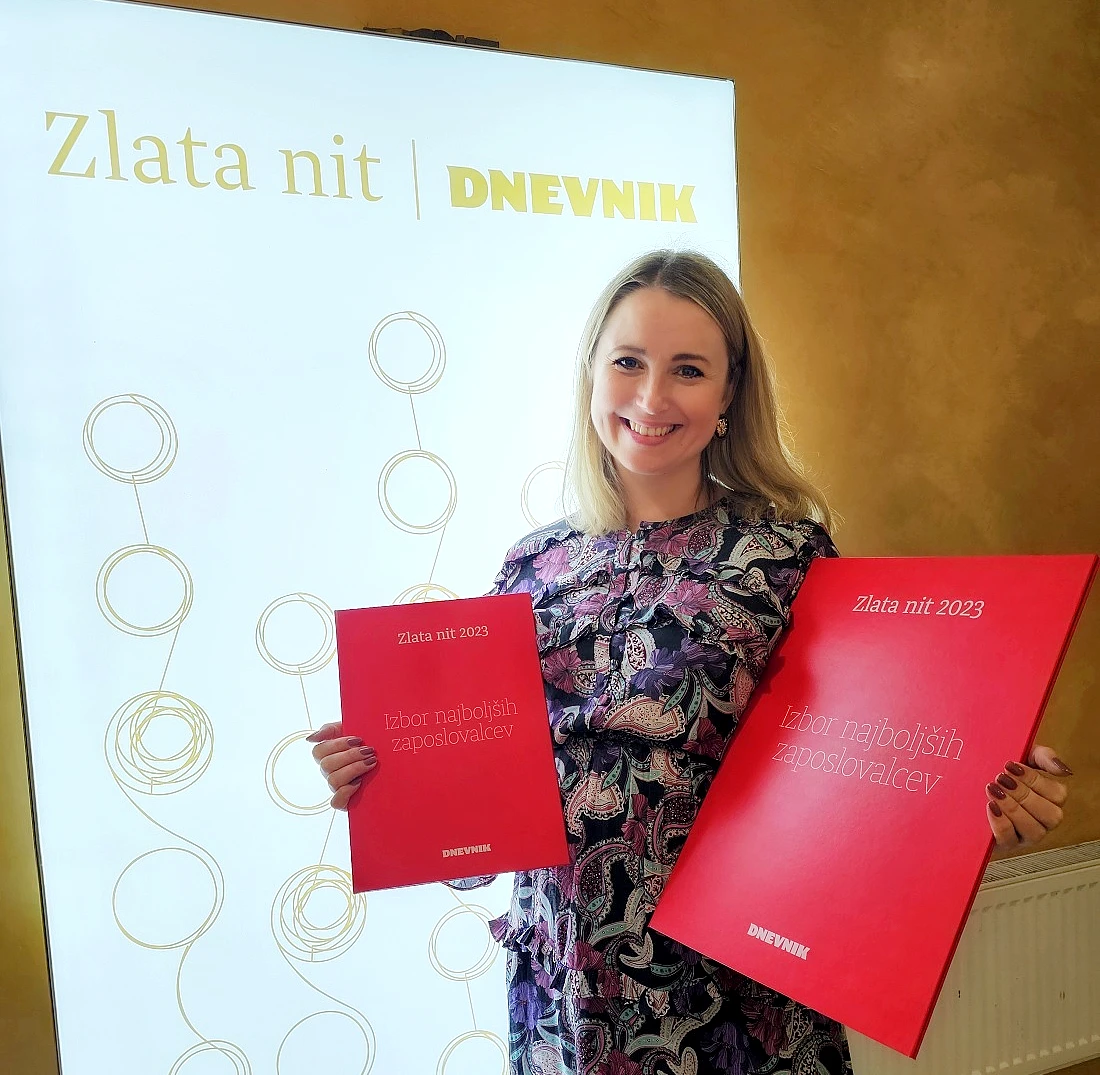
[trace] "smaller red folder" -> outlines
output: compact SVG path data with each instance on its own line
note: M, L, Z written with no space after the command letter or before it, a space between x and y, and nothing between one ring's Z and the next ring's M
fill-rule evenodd
M992 847L984 788L1009 760L1025 758L1096 567L1096 556L1066 556L816 560L793 606L792 621L740 723L651 919L652 928L912 1058L917 1053Z
M364 891L558 865L568 861L562 806L554 762L530 595L518 594L335 612L343 729L376 749L380 764L351 803L349 812L353 890Z

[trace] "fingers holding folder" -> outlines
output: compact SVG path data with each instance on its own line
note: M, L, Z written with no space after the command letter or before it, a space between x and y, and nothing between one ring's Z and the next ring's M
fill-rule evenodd
M359 789L363 780L375 771L378 761L374 747L365 746L360 738L343 736L341 722L327 723L305 739L314 744L312 753L325 775L330 788L334 793L330 803L334 809L346 810L351 799Z

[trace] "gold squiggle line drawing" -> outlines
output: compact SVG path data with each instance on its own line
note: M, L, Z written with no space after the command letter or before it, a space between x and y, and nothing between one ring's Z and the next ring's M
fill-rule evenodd
M105 740L105 753L113 778L135 791L153 795L174 794L192 785L206 772L213 755L213 729L208 716L195 702L178 693L160 690L133 696L117 709L108 727ZM146 746L145 737L156 720L166 718L181 721L190 733L185 744L166 756L157 755Z
M310 988L338 1006L343 1010L312 1013L293 1025L281 1041L277 1055L277 1071L281 1071L281 1057L288 1040L297 1028L310 1019L325 1014L343 1016L356 1023L364 1036L365 1058L359 1075L366 1075L373 1067L376 1051L376 1041L373 1028L362 1012L315 985L295 966L295 961L312 964L333 960L345 954L359 939L365 926L367 907L366 897L352 891L350 874L340 868L322 863L296 871L281 887L272 902L271 927L277 948L293 972ZM322 891L335 892L344 902L343 908L330 922L318 924L309 921L306 909L311 897Z
M218 863L205 848L162 824L145 811L133 797L125 785L116 779L116 783L124 796L139 813L154 826L180 843L195 849L189 852L186 847L160 847L137 857L125 867L116 882L112 895L112 912L118 929L131 941L141 947L153 950L170 950L182 947L180 961L177 967L176 982L177 1005L184 1025L201 1040L177 1060L172 1070L179 1072L179 1066L192 1056L207 1051L229 1052L236 1063L238 1057L244 1066L239 1069L239 1075L251 1075L251 1068L246 1056L238 1047L223 1039L210 1039L201 1033L188 1016L182 997L181 980L183 964L195 942L211 928L220 913L224 898L224 875ZM206 868L215 886L215 898L211 909L200 926L178 942L160 944L143 941L124 927L117 913L117 897L118 887L127 871L140 860L157 852L175 851L189 854Z
M565 466L563 461L552 460L535 467L527 476L521 489L520 500L522 514L529 525L535 529L553 520L541 519L536 517L530 506L530 494L532 485L541 475L555 471L560 471L564 476Z
M164 476L174 464L178 450L178 436L171 418L158 403L142 395L130 393L110 397L99 402L92 410L85 421L82 433L84 451L94 466L104 474L114 480L135 485L151 483ZM160 447L153 459L146 465L135 470L117 468L108 463L96 449L94 441L95 424L106 411L119 405L135 405L152 417L158 428L161 439Z
M138 487L163 477L173 466L178 452L178 436L169 414L149 397L126 393L99 401L85 420L82 437L85 454L100 472L133 488L144 543L119 549L103 564L97 577L96 596L101 613L118 629L132 635L154 636L175 631L157 691L134 696L115 712L105 732L104 755L107 767L124 797L150 823L186 847L158 847L132 859L117 877L112 893L112 911L117 927L131 942L150 949L168 950L183 947L176 973L176 1002L184 1024L200 1041L177 1058L169 1075L177 1075L192 1057L215 1050L230 1059L239 1075L251 1075L250 1063L241 1049L227 1040L206 1038L190 1020L183 1002L182 967L195 942L210 929L220 912L224 899L224 875L217 861L202 846L159 823L137 803L130 791L148 795L171 794L190 786L205 773L213 754L213 730L207 715L193 700L163 689L181 627L192 606L194 586L186 565L166 548L151 543ZM214 889L211 908L200 925L180 941L158 944L140 939L123 925L118 908L118 888L131 870L152 856L175 851L192 857L206 870ZM166 559L178 572L184 584L184 597L174 614L158 625L131 624L114 609L107 590L111 572L128 557L148 553ZM119 468L108 463L95 446L95 424L108 409L122 405L136 405L153 418L160 434L160 446L151 462L135 470ZM157 718L167 716L179 718L190 730L190 742L166 757L157 756L144 744L143 735Z
M174 553L160 546L145 544L135 544L116 550L101 566L96 582L96 600L100 611L112 626L128 634L149 637L163 635L179 627L187 616L192 606L194 591L192 578L186 566ZM125 560L137 555L151 555L163 559L176 569L183 583L183 596L177 609L166 619L160 623L151 625L134 624L121 615L111 602L108 591L108 584L112 573Z
M406 450L395 455L388 460L380 474L378 484L378 500L384 515L391 524L406 532L419 535L431 533L446 527L457 506L457 483L448 465L434 453L420 450ZM448 500L441 513L434 519L424 523L412 522L401 517L390 502L388 488L390 478L400 465L412 459L422 459L434 464L442 473L448 485Z
M504 1043L500 1037L494 1033L475 1029L456 1036L447 1046L439 1059L435 1075L446 1075L447 1065L453 1053L464 1043L471 1040L486 1040L492 1043L500 1052L502 1065L500 1075L508 1075L509 1064L508 1059L508 1053Z

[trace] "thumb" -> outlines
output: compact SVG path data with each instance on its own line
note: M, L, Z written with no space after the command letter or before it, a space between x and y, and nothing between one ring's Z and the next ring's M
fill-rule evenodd
M1048 746L1036 745L1032 750L1029 756L1029 762L1033 767L1046 772L1061 776L1073 776L1073 771L1056 753L1054 749Z
M317 743L332 739L340 736L342 727L341 722L332 722L324 725L305 738L307 742Z

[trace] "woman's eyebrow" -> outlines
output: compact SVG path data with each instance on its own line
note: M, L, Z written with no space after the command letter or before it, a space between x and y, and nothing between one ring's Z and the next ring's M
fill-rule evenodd
M694 353L682 352L673 356L673 361L691 361L707 365L711 365L711 359L703 355ZM634 345L622 344L612 349L615 351L629 351L645 357L649 356L645 349Z

